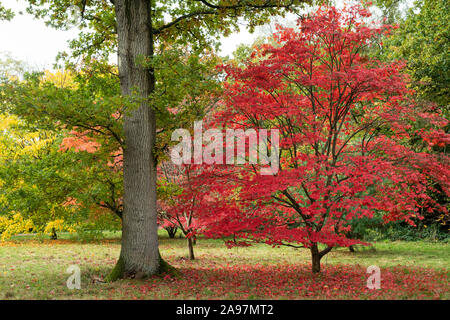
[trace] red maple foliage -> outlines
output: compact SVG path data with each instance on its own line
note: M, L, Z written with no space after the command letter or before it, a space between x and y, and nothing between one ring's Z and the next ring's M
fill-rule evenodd
M85 151L89 153L94 153L99 150L100 145L98 142L88 136L89 131L85 130L81 132L74 130L72 130L67 137L63 138L59 151L66 151L72 149L76 152Z
M394 27L375 23L366 23L371 14L361 6L352 6L341 10L331 7L322 7L315 13L298 21L298 28L278 28L274 44L266 44L254 52L244 68L232 64L223 67L227 74L225 110L216 114L215 126L238 129L278 129L280 133L280 160L278 173L272 176L260 175L256 165L215 165L207 168L194 184L208 186L207 194L216 200L203 204L199 214L209 227L204 233L209 237L221 238L238 237L244 241L227 241L231 245L264 242L275 246L284 245L309 248L312 256L312 272L320 272L320 259L336 246L348 246L362 242L346 237L351 228L350 220L365 217L372 218L375 212L383 213L385 221L405 221L413 225L413 218L420 218L420 209L439 206L426 194L433 181L439 184L446 195L450 195L450 174L449 157L443 154L416 152L409 142L412 137L420 137L431 146L449 144L449 136L441 128L449 123L434 110L424 110L413 103L407 84L408 79L402 72L403 62L385 63L371 56L369 50L379 35L388 32ZM412 124L419 120L422 130L417 131ZM442 212L447 213L446 208L438 207Z
M157 203L159 212L158 216L160 228L173 228L180 229L183 234L186 238L189 252L189 259L194 260L195 258L193 244L195 243L197 234L203 232L207 227L208 220L199 214L205 208L215 204L216 200L210 196L207 191L209 187L208 185L195 183L193 182L202 174L202 165L186 164L180 166L176 165L169 161L164 161L158 167L158 190L159 194Z

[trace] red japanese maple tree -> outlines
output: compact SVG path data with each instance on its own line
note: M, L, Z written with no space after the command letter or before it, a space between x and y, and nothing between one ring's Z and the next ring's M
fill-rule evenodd
M350 220L365 217L372 218L375 212L383 212L385 221L405 221L414 225L413 218L420 218L421 210L437 206L425 191L432 186L431 180L440 184L446 195L450 195L450 178L449 156L442 154L416 152L409 142L412 137L421 137L424 143L444 145L450 143L450 138L441 128L449 122L440 117L438 110L424 110L413 103L401 62L385 63L371 56L369 51L381 34L388 32L393 27L374 23L366 23L371 14L361 6L353 6L341 10L331 7L322 7L315 13L298 21L298 28L279 28L274 37L276 43L263 45L255 51L245 67L230 65L223 67L227 73L225 110L216 115L216 126L246 130L252 128L278 129L280 133L279 170L275 176L260 175L256 165L217 165L207 168L196 183L209 186L207 193L216 200L203 205L199 213L209 226L204 235L211 237L239 237L243 241L229 241L230 245L262 242L276 246L283 245L308 248L312 254L312 272L320 272L320 259L337 246L348 246L362 242L346 236L351 229ZM411 124L420 120L422 129L416 132ZM437 208L446 214L446 208Z
M205 229L208 220L204 220L199 214L204 208L209 206L211 201L215 201L208 194L207 190L208 186L203 184L193 183L202 172L202 166L193 164L176 165L169 161L164 161L158 167L158 217L160 227L165 228L180 229L182 234L186 237L190 261L195 259L194 249L193 245L196 240L196 234Z

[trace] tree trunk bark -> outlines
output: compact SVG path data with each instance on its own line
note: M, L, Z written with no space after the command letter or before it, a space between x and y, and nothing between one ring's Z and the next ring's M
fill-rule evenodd
M320 273L321 266L320 265L321 256L319 251L318 248L317 244L314 244L310 249L312 257L312 272L315 273Z
M190 236L189 238L187 238L188 247L189 251L189 259L191 260L195 260L193 244L193 240Z
M140 65L139 60L145 57L153 57L153 39L150 0L115 0L118 40L118 59L120 83L122 95L127 96L132 95L138 99L138 107L129 111L124 118L124 127L125 143L123 160L124 188L124 208L122 225L122 244L119 262L116 268L118 277L133 277L137 274L147 276L157 273L160 267L160 260L158 247L156 197L156 162L153 155L156 133L156 119L154 111L148 101L148 96L154 91L155 81L153 70Z
M58 239L57 235L56 230L55 228L52 228L52 230L50 238L52 240L56 240Z
M176 235L177 231L177 228L175 227L166 227L165 230L167 231L168 235L168 236L170 239L174 239Z

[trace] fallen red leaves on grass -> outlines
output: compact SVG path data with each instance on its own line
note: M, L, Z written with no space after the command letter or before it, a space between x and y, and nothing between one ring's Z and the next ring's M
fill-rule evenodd
M183 276L176 278L166 275L162 277L153 277L139 284L127 285L119 289L122 298L157 299L447 299L449 294L448 272L444 270L440 271L431 269L396 267L381 269L381 289L370 289L366 288L368 275L365 267L356 265L325 265L321 274L311 274L310 265L224 265L214 264L201 266L187 261L178 268Z

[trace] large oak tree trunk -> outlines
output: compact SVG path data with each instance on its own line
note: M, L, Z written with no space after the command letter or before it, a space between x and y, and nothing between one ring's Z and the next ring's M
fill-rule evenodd
M115 5L117 24L118 43L119 73L122 95L136 95L142 99L138 107L124 117L124 127L125 143L123 160L124 180L124 201L122 247L119 261L115 269L115 277L123 277L146 276L157 273L160 268L160 260L158 248L156 198L156 162L153 155L156 133L156 121L155 114L147 99L154 89L155 79L152 70L142 66L142 57L153 57L153 43L150 0L116 0Z

